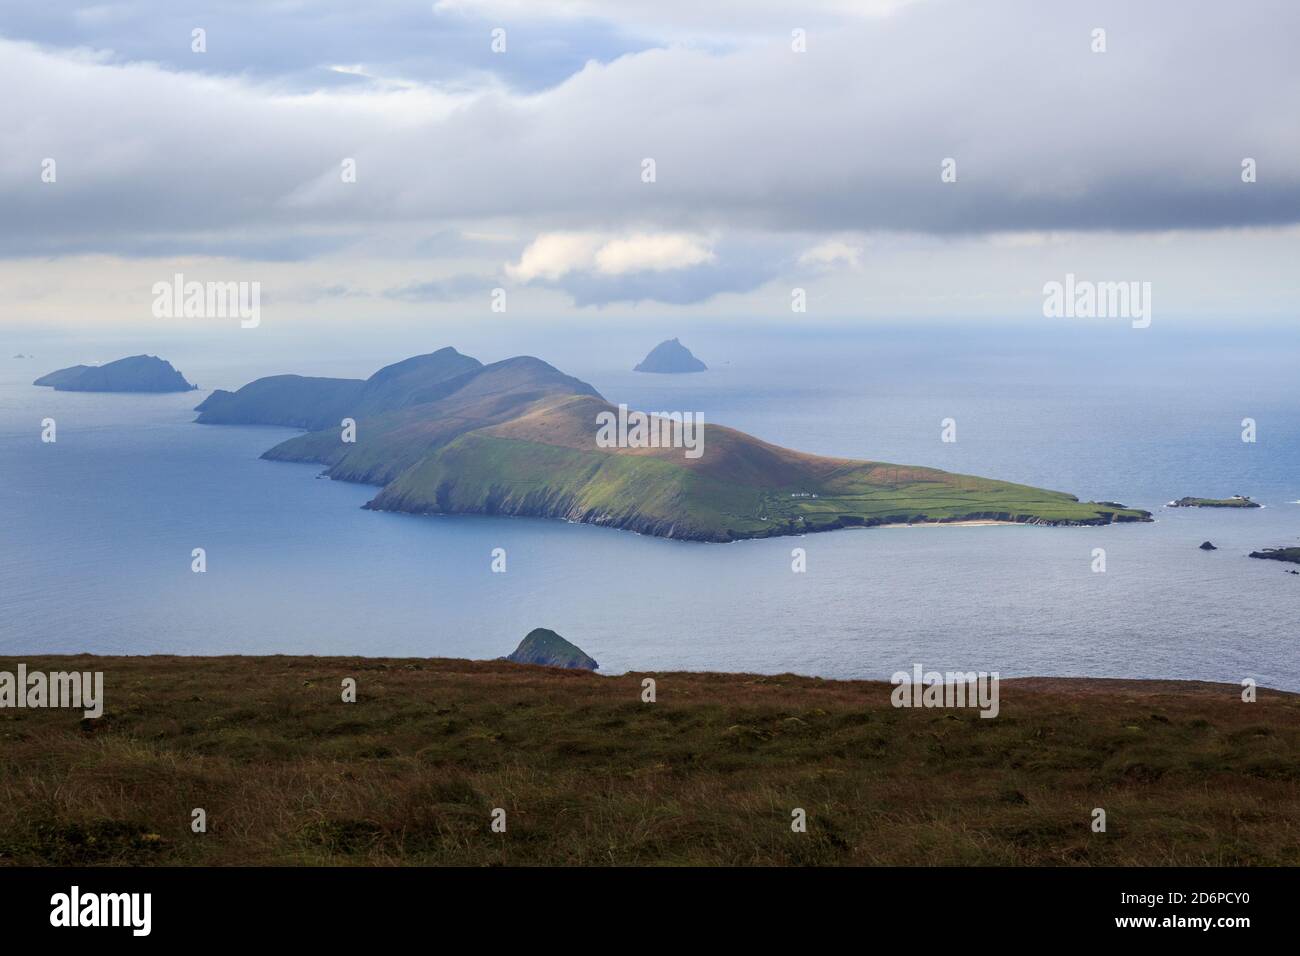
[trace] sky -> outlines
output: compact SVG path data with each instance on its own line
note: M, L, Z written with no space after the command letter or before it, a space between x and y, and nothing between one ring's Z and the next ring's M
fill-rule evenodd
M1300 289L1300 5L1291 0L1046 3L1041 0L816 0L792 5L759 0L480 0L70 3L0 6L0 328L145 328L154 324L152 286L179 273L195 281L260 283L263 325L491 321L601 323L673 319L675 332L695 321L850 324L915 319L1043 322L1043 285L1072 273L1085 280L1150 282L1156 322L1296 324ZM505 316L491 316L496 290L504 290ZM792 311L794 290L804 290L806 312Z

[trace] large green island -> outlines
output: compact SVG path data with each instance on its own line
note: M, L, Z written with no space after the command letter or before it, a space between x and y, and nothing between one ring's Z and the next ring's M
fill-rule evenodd
M680 539L720 542L857 527L921 523L994 522L1045 525L1092 525L1151 520L1150 513L1109 502L1082 502L1070 494L923 467L811 455L783 448L721 425L703 424L701 454L690 458L681 447L600 447L597 416L620 413L593 388L534 357L517 357L487 365L449 348L390 365L365 380L279 376L257 380L234 392L216 390L197 407L199 424L288 424L308 431L265 452L266 460L322 463L331 478L381 486L367 509L427 514L474 514L549 517ZM354 441L346 441L345 418L355 422ZM651 417L662 425L664 412Z

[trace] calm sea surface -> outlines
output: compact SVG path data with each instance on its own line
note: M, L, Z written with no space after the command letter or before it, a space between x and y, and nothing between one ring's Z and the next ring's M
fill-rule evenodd
M552 627L599 659L602 672L651 669L786 671L830 677L883 677L913 665L1035 674L1255 680L1300 691L1300 577L1284 573L1285 565L1245 558L1250 549L1300 544L1300 340L1293 334L998 336L913 331L777 337L715 330L682 337L712 368L694 376L646 376L626 371L656 340L572 338L546 349L506 343L453 343L488 362L529 350L634 407L691 411L801 450L934 466L1049 487L1154 510L1157 523L1103 528L964 527L860 530L726 545L683 543L533 519L404 516L361 511L376 489L316 479L318 467L260 462L259 453L295 433L289 429L194 426L192 407L213 387L233 388L269 371L366 375L384 362L449 344L439 337L381 357L316 362L215 360L198 347L120 348L91 356L74 342L48 344L36 361L0 356L0 653L306 653L490 658L506 654L534 626ZM157 350L205 388L186 396L61 394L29 385L35 376L68 363ZM1249 511L1161 509L1176 496L1249 494L1266 507ZM940 420L956 418L958 442L940 442ZM807 573L791 573L791 548L807 549ZM508 573L490 573L491 551L506 548ZM40 442L40 421L57 420L58 443ZM192 574L190 552L207 551L208 573ZM1258 422L1257 443L1239 439L1246 416ZM1092 573L1092 550L1105 548L1107 573Z

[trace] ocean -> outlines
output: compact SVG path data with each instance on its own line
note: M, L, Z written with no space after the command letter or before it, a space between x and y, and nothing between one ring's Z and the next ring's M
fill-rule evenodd
M10 358L24 344L11 334L0 362L0 654L307 654L490 658L506 655L535 626L551 627L599 660L602 673L683 669L879 678L913 668L1042 675L1243 680L1300 692L1300 579L1280 563L1247 559L1248 551L1300 543L1300 337L1290 331L1220 327L1184 330L967 328L955 325L794 331L720 326L691 329L443 334L433 331L366 350L327 341L302 355L221 352L196 343L95 342L45 337L34 360ZM319 467L260 461L260 453L296 432L287 428L195 426L193 408L212 387L234 388L269 372L367 375L382 364L450 344L485 361L533 353L633 408L691 411L798 450L932 466L1062 490L1152 510L1155 523L1092 528L932 527L857 530L729 544L676 542L594 527L518 518L410 516L360 510L377 489L318 479ZM58 366L142 352L167 357L203 390L176 396L62 393L29 384ZM653 344L675 334L711 367L697 376L652 376L629 371ZM1172 498L1248 494L1265 507L1240 511L1163 508ZM41 420L57 421L57 443L41 443ZM792 548L806 549L807 572L791 572ZM956 420L956 443L939 440L944 418ZM194 548L206 550L207 572L190 571ZM506 573L491 572L495 548L506 550ZM1245 418L1256 421L1257 441L1240 440ZM1105 550L1105 573L1093 571L1096 548Z

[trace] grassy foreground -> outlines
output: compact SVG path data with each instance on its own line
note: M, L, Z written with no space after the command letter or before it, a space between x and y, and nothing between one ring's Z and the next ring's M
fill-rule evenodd
M1000 717L982 720L975 711L894 709L887 684L779 676L673 673L613 677L496 662L338 658L35 657L22 659L30 670L103 670L106 715L94 723L69 710L0 710L0 864L1245 864L1300 864L1300 696L1261 690L1257 703L1243 704L1235 685L1050 679L1002 682ZM641 703L641 677L656 677L658 702ZM191 810L207 811L208 833L191 833ZM807 833L791 832L791 809L807 810ZM340 701L344 677L357 679L357 703ZM1107 833L1090 832L1094 807L1107 810ZM491 832L491 814L506 810L507 833Z

